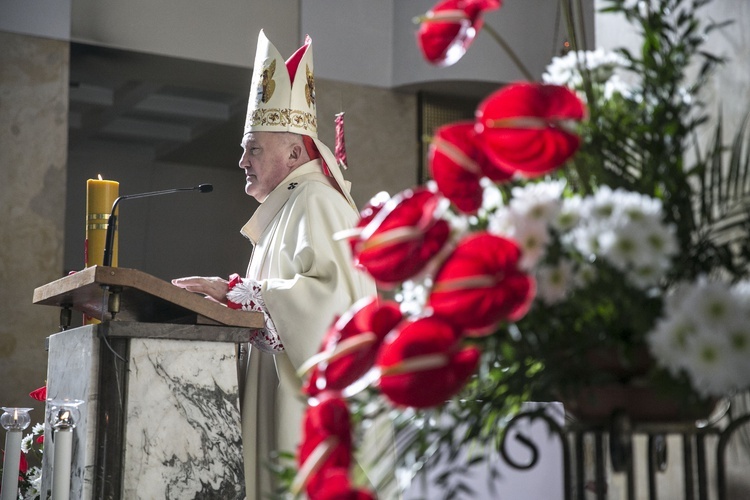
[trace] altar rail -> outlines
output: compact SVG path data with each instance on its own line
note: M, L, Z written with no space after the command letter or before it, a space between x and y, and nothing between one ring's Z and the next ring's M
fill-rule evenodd
M520 423L526 420L543 419L562 445L563 495L564 500L582 500L594 497L598 500L617 498L656 500L660 498L674 498L675 484L669 484L669 493L660 490L660 476L666 474L676 445L681 469L676 475L681 476L682 498L689 500L732 500L728 496L727 475L728 449L733 440L741 440L741 429L750 434L750 413L730 418L728 401L719 416L712 422L661 424L632 423L625 414L614 414L607 424L588 425L580 422L570 421L562 425L544 411L519 412L509 423L499 449L501 456L507 465L518 470L534 469L540 459L541 449L525 432L516 430ZM525 461L516 460L507 449L512 440L526 448L530 458ZM612 496L612 478L621 480L621 495ZM748 448L750 444L746 442L742 445ZM750 498L748 490L744 498Z

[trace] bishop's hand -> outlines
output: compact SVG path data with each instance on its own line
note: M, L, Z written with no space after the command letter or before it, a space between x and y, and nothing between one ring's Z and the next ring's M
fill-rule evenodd
M173 279L172 284L188 291L203 294L207 298L223 304L227 304L228 280L218 277L207 277L193 276L188 277Z

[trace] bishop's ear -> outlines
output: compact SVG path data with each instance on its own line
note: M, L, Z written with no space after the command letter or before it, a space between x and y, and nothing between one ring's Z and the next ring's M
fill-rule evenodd
M302 152L302 146L298 144L295 144L290 146L289 151L289 159L295 161L299 159L300 159Z

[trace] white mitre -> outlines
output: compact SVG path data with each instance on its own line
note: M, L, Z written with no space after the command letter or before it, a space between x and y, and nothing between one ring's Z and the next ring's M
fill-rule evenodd
M311 151L310 138L324 163L323 168L325 174L333 179L332 183L341 193L356 211L356 206L350 194L350 184L345 180L334 155L329 148L318 139L317 131L316 101L311 38L307 37L304 44L286 62L261 29L259 34L245 124L244 133L261 131L276 132L292 132L308 137L305 142L311 156L316 158L315 151Z

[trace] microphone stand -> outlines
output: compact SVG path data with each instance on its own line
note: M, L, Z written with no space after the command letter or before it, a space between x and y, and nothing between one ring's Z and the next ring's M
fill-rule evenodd
M108 221L103 258L103 266L111 267L113 256L114 234L116 227L117 216L115 214L118 204L125 199L132 199L141 198L188 191L197 191L201 193L210 193L214 187L210 184L201 184L197 186L188 188L176 188L165 190L127 195L120 196L114 201Z
M211 184L201 184L197 186L186 188L176 188L165 190L127 195L120 196L114 201L108 221L105 239L105 245L103 257L103 266L111 268L114 250L114 236L116 228L117 218L115 214L118 205L122 200L148 197L181 192L191 192L196 191L200 193L210 193L214 188ZM114 287L110 296L107 308L113 319L120 309L120 300L118 287ZM109 285L103 285L102 287L106 293L109 289Z

